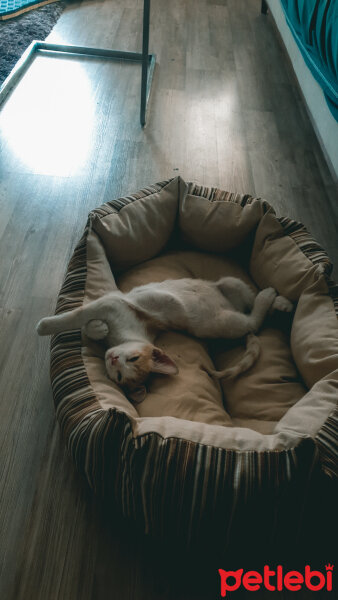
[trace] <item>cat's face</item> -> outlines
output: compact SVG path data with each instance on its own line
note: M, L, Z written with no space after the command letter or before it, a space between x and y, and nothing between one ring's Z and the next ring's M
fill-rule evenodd
M109 377L126 391L126 395L135 402L141 402L144 398L146 394L146 389L144 383L151 372L173 375L178 373L178 369L175 363L160 349L150 344L146 344L138 342L127 342L117 346L113 347L107 350L105 356L106 369Z

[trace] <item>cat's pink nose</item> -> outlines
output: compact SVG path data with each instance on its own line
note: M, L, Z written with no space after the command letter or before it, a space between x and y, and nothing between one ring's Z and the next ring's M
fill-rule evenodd
M115 364L118 361L119 357L120 356L116 356L112 355L110 356L111 362L111 364Z

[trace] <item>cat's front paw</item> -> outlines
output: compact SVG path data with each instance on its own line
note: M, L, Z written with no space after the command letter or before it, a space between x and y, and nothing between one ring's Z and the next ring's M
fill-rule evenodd
M286 298L282 296L277 296L273 304L272 308L279 311L284 312L292 312L293 308L293 304Z
M99 319L95 319L90 321L86 324L84 329L87 336L91 339L95 340L99 340L103 339L107 336L109 332L109 328L106 322Z

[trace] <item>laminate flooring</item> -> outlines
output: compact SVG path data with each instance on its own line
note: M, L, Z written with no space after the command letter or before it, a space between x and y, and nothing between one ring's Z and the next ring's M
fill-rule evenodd
M150 49L158 55L147 125L143 131L139 124L140 65L102 60L39 55L0 110L0 367L1 371L0 400L0 597L7 600L135 600L209 598L220 597L190 588L184 562L172 567L164 548L132 533L112 511L106 511L91 497L66 454L55 422L49 378L49 343L35 334L36 321L53 310L65 268L91 209L105 201L179 174L185 179L265 197L280 214L302 221L329 253L338 267L337 223L338 217L337 189L329 173L270 18L262 17L258 0L158 0L152 3ZM49 41L133 50L141 49L142 0L93 0L69 5L49 37ZM210 577L210 589L218 579L218 563Z

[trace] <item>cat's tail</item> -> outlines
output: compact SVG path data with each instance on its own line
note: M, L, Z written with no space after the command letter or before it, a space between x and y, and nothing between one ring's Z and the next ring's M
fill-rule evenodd
M246 349L244 354L237 364L232 367L227 368L221 371L211 370L213 369L207 369L208 373L212 376L218 379L233 379L237 377L241 374L249 370L255 363L259 357L261 348L259 339L254 333L248 333L246 341Z

